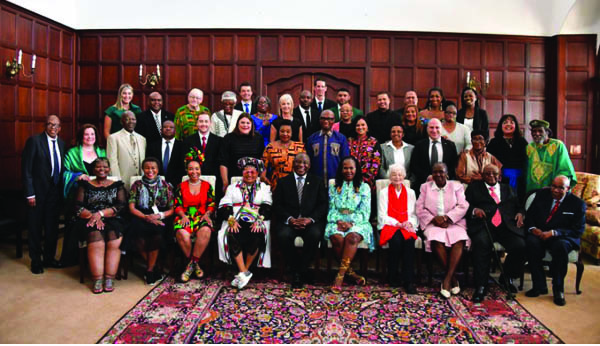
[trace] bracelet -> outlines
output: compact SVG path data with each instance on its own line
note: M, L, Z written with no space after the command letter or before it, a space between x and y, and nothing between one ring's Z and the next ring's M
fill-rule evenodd
M98 212L102 218L106 216L105 215L103 211L101 210Z

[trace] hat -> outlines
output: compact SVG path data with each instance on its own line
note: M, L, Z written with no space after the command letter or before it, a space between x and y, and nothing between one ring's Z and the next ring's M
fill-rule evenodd
M239 169L242 170L247 166L254 166L257 170L259 174L263 172L264 170L264 164L262 160L251 157L243 157L238 160L237 164Z
M539 119L540 120L531 120L529 124L531 128L543 127L544 128L548 129L550 125L548 121L543 120Z

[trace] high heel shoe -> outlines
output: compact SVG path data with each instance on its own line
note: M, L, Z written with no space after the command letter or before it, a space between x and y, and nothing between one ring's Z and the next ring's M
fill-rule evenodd
M451 292L447 290L446 291L443 287L443 283L442 282L441 287L440 293L444 298L449 299L451 296Z
M350 278L354 280L357 285L364 286L366 285L366 281L365 277L358 275L350 266L346 272L346 273Z
M333 293L338 294L342 292L342 288L344 277L350 266L350 262L351 262L350 258L345 258L341 261L338 273L330 289Z

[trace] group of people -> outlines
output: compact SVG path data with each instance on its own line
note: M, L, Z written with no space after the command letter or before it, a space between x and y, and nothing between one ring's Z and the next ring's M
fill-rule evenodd
M377 110L367 114L352 106L349 90L338 88L336 102L326 98L327 86L323 79L316 79L313 92L302 90L297 108L291 95L285 94L278 99L278 114L272 113L272 102L266 95L254 98L250 83L239 85L240 103L232 90L221 94L221 109L213 113L202 104L203 92L193 88L188 95L188 103L172 114L162 108L162 96L158 91L149 94L150 108L144 112L132 103L133 89L128 83L120 87L116 103L106 110L103 134L107 139L107 150L100 149L97 127L87 124L80 129L76 146L67 151L59 137L60 117L49 115L45 132L28 140L23 155L23 178L29 209L31 272L42 273L44 268L62 266L55 258L57 206L63 197L72 207L73 235L86 244L95 293L112 291L122 246L137 250L146 261L145 281L151 285L162 277L155 264L166 238L174 238L189 262L180 277L182 282L205 275L198 262L216 231L220 260L237 265L238 273L230 284L243 289L252 277L250 269L256 259L258 266L271 267L271 242L275 240L293 274L292 288L299 288L311 280L308 269L323 239L339 260L339 269L330 290L341 293L345 278L363 286L367 280L352 269L352 262L360 243L371 249L389 244L389 284L397 286L403 285L408 293L416 293L413 280L415 239L422 236L427 251L434 252L445 270L439 294L447 298L461 291L455 272L466 247L472 250L476 288L472 300L479 303L485 298L493 242L501 242L507 252L504 286L516 292L512 279L519 277L527 260L532 270L533 288L525 294L533 297L548 292L541 261L547 248L552 254L554 303L564 305L564 284L568 252L578 248L585 221L585 203L567 191L576 183L575 171L562 141L550 138L550 124L543 120L530 121L532 143L527 144L515 115L503 114L490 143L487 112L479 106L477 91L466 87L461 94L461 108L444 98L442 89L431 88L424 109L419 109L416 91L407 91L401 109L391 111L389 93L377 94ZM296 237L304 239L300 257L294 244ZM536 197L526 211L525 199L534 192ZM46 229L45 244L41 246L41 223ZM402 272L397 271L402 259Z

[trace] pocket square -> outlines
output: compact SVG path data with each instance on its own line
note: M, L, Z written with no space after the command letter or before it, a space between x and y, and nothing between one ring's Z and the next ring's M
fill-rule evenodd
M572 212L563 212L563 215L574 215L574 213Z

